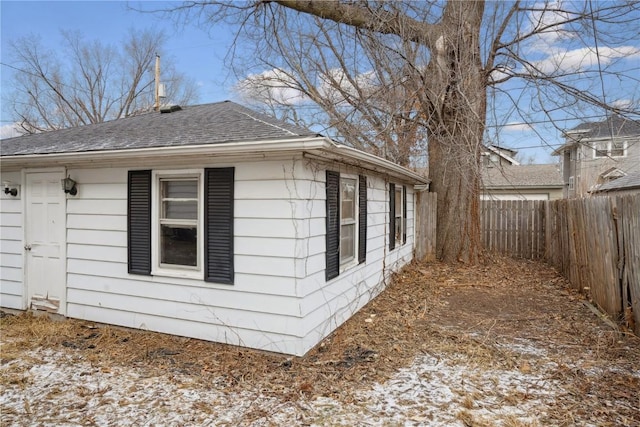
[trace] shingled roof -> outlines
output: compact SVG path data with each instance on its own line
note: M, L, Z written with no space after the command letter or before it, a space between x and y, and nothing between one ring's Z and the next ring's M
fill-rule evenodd
M530 188L553 187L563 187L563 181L557 164L536 164L532 165L528 165L496 167L483 168L482 175L482 179L483 187L487 189L508 188Z
M37 154L72 153L111 150L119 150L226 143L228 142L285 139L318 135L307 129L291 125L266 115L256 112L231 101L190 106L168 113L153 112L96 124L0 140L0 153L2 157Z
M613 136L618 137L640 135L640 121L632 120L618 116L611 116L608 119L596 122L584 122L570 130L569 133L574 132L580 132L583 138L604 138Z
M623 190L640 189L640 172L635 173L631 173L627 175L603 184L599 186L591 192L602 192Z

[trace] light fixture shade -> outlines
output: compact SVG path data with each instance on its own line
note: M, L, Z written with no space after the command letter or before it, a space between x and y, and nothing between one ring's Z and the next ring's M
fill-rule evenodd
M76 183L74 180L69 177L68 177L61 180L61 183L63 191L68 194L75 195L77 194L77 190Z

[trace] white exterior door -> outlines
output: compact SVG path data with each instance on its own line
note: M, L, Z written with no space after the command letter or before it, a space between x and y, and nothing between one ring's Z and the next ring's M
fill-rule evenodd
M66 314L65 252L66 224L65 206L66 198L61 186L61 181L64 177L63 172L35 172L26 174L26 200L25 241L26 271L26 295L28 308L58 313L64 315Z

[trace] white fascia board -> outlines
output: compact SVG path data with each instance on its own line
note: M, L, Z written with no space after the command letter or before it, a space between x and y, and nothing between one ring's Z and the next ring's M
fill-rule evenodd
M347 158L373 167L379 169L384 170L393 175L421 184L426 184L430 183L430 180L410 170L385 159L376 156L345 145L337 144L329 140L333 147L329 150L330 152L338 155L336 160Z
M3 167L19 166L48 165L63 164L67 165L86 164L100 165L100 163L111 163L121 160L129 160L134 157L138 156L146 158L168 158L180 156L198 156L250 154L260 153L279 152L298 150L312 150L324 147L330 146L325 137L304 137L287 139L246 141L210 144L130 149L64 153L5 156L0 158Z
M320 136L272 140L261 140L195 145L161 147L83 152L41 154L6 156L1 158L3 169L17 169L23 167L43 167L60 165L71 166L92 165L98 167L105 164L113 165L120 161L130 162L134 158L157 159L169 159L193 157L230 156L230 157L259 155L269 153L304 152L313 153L322 157L323 153L336 155L334 160L340 161L350 159L357 163L363 163L398 177L422 184L430 183L428 179L392 162L362 151L336 143L329 138Z

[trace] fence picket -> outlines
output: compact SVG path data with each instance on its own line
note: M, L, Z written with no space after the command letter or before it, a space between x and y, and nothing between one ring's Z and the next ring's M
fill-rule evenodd
M482 240L487 250L527 259L544 259L557 268L569 281L574 288L591 296L592 300L615 320L622 320L626 316L627 323L635 328L635 333L640 335L640 195L631 195L550 201L482 201L481 208Z

